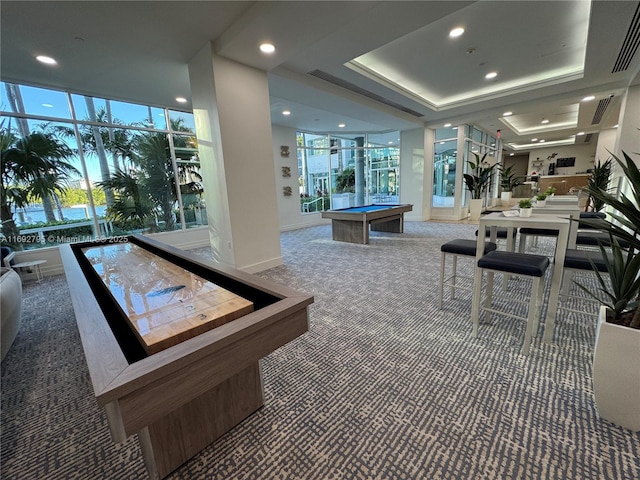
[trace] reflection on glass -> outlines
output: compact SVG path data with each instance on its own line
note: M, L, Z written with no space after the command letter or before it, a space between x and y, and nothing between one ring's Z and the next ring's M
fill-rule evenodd
M31 241L19 245L24 248L34 248L76 241L86 241L92 238L133 233L164 231L207 224L197 150L198 145L193 129L193 114L170 111L170 126L167 130L165 109L32 87L2 83L2 107L6 110L1 118L2 133L12 135L16 141L36 132L54 136L58 147L71 153L64 158L75 170L57 179L59 188L41 202L33 196L23 205L12 204L11 214L20 232ZM182 221L178 192L184 193L185 225ZM50 117L51 121L29 118L34 114ZM26 179L20 185L25 188L34 181ZM74 107L73 112L68 112L69 99ZM188 194L195 194L197 202L192 199ZM62 119L71 117L75 114L67 123ZM66 109L56 110L60 105Z
M324 209L338 209L374 203L399 203L399 131L376 134L354 133L319 134L297 133L297 149L301 203L302 213L315 212Z
M457 154L457 140L439 141L435 145L433 195L432 203L434 208L451 207L454 205L455 190L455 181Z
M64 119L71 118L66 92L27 86L23 86L2 82L1 102L2 110L10 111L16 113L24 113L34 115Z
M71 96L77 118L104 123L109 123L139 127L162 129L167 128L164 112L161 108L94 97L72 94Z
M185 220L187 227L198 226L207 224L205 193L202 182L202 177L200 173L200 162L198 154L198 145L197 138L193 135L173 134L173 142L176 159L179 186L182 202Z

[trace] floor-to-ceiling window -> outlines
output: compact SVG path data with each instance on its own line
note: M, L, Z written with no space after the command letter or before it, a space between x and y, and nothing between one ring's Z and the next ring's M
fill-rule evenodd
M3 156L2 233L7 237L8 230L15 238L5 238L6 243L20 243L26 248L55 245L62 242L141 232L155 232L189 228L206 223L205 197L201 179L193 116L189 113L54 90L1 82L0 124ZM62 175L53 167L30 174L19 169L30 157L24 146L38 139L41 134L50 140L50 151L39 154L42 165L55 160L71 166ZM51 185L40 192L32 187L46 180ZM10 150L16 163L4 162L4 153Z
M458 157L457 132L458 126L435 129L433 190L432 203L432 208L449 208L453 207L456 193L456 168Z
M298 160L301 212L307 213L374 203L397 203L399 199L400 178L399 173L399 132L393 132L370 134L364 133L336 134L318 134L306 132L297 132L297 152Z

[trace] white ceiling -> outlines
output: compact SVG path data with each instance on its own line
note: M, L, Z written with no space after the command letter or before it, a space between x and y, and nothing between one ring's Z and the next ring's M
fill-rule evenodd
M182 1L1 1L1 80L69 89L76 92L179 109L186 107L175 102L177 96L189 97L188 61L209 41L213 41L217 54L268 71L273 123L313 131L336 131L338 123L346 123L345 132L402 130L448 123L473 123L491 132L500 130L507 149L523 151L537 146L530 139L572 141L577 132L596 133L616 125L624 88L640 81L640 53L636 52L626 70L610 73L632 22L640 29L636 1L370 1L260 1L256 2ZM267 39L277 46L276 54L265 57L256 46ZM59 64L52 69L33 60L38 53L55 57ZM462 25L466 32L456 40L448 38L449 29ZM606 107L595 124L594 112L606 102ZM489 82L483 75L493 69L499 75ZM589 94L596 98L588 103L580 101ZM288 117L280 114L285 108L293 113ZM504 111L512 111L514 116L503 118ZM308 74L313 71L324 79Z

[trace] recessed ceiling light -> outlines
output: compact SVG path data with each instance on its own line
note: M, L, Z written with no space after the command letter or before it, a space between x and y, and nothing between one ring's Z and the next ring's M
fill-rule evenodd
M514 153L513 152L508 155L510 156L514 156Z
M269 43L264 43L259 46L260 51L261 51L268 54L276 52L275 51L275 47L273 44Z
M542 139L538 142L540 143L544 143L545 141L546 140Z
M282 112L282 116L283 115L287 116L291 114L291 111L287 110L283 110Z
M585 134L585 132L579 132L575 135L580 136Z
M595 96L591 95L585 97L581 100L584 101L590 101L595 99Z
M452 127L453 130L457 130L458 128L458 126L456 126Z
M451 127L451 123L446 123L445 125L444 123L444 128L446 128Z
M488 79L492 79L498 76L497 72L493 71L495 72L490 72L485 75L485 78Z
M54 59L50 57L42 55L39 55L35 57L39 62L52 65L57 63L58 62Z
M538 141L538 139L536 138L532 138L531 141L534 142Z
M505 117L510 116L514 113L510 111L506 111L508 112L504 112L503 115Z
M460 27L456 27L450 31L449 36L453 38L461 36L464 32L465 31L464 28Z
M549 122L549 120L548 119L544 119L540 122L543 124L548 124Z
M345 123L342 123L338 124L338 127L341 128L345 128L346 126L346 124Z
M180 103L187 103L187 99L183 97L176 97L175 100Z

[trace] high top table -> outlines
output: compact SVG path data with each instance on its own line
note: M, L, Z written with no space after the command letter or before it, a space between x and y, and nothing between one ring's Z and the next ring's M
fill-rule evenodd
M507 227L507 238L511 238L513 228L525 227L534 228L554 229L559 231L556 245L554 266L553 270L546 318L544 324L544 343L552 343L553 337L554 325L563 272L564 261L566 250L570 244L570 232L573 222L569 219L569 215L558 215L534 213L531 217L505 216L503 212L496 212L480 217L478 230L476 266L474 276L474 285L471 317L473 326L477 324L479 316L482 286L482 278L481 271L477 266L477 261L481 258L486 240L486 228L490 228L490 241L495 242L497 227ZM489 271L487 281L490 289L493 281L493 273Z
M542 207L533 206L533 215L554 215L569 218L579 219L580 213L579 205L577 204L547 204ZM568 242L568 248L575 248L578 226L578 221L571 221ZM522 225L529 228L554 229L556 228L542 225L538 226L532 225ZM519 210L517 206L511 210Z

